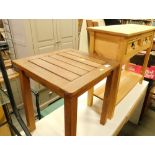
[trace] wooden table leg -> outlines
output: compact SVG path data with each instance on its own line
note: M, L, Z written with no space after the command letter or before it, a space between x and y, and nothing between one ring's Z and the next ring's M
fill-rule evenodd
M30 131L32 131L36 128L35 123L34 111L33 106L31 91L30 84L30 79L23 73L25 72L20 71L20 79L22 94L24 106L25 113L27 122L27 125Z
M113 116L116 102L117 98L118 87L119 85L121 70L121 66L118 67L113 71L111 73L107 78L105 89L104 97L103 102L104 102L102 108L101 116L100 121L101 124L105 124L108 117L110 120Z
M65 136L76 136L77 119L77 97L74 97L64 96L64 110L65 126Z
M125 64L125 70L128 70L129 67L128 66L130 62L130 60L128 60Z
M146 70L149 59L151 50L151 48L148 48L146 51L146 52L143 65L141 74L142 74L143 77L141 81L140 82L141 84L144 78L145 72L145 70Z
M93 97L94 87L92 87L92 88L88 90L87 103L88 106L92 106L93 104Z

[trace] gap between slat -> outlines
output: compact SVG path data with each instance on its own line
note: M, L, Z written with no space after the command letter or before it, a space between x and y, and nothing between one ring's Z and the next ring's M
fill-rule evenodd
M74 73L75 74L79 75L83 75L87 73L88 71L82 69L78 67L73 66L69 64L63 62L59 60L57 60L51 57L41 57L40 59L44 61L54 65L62 68L69 71Z
M48 70L48 71L53 73L70 81L72 81L79 77L78 75L63 69L59 67L55 66L40 59L32 59L34 60L30 60L28 61L37 65L46 70Z
M101 65L102 64L100 64L87 60L86 59L75 56L65 53L57 53L57 55L60 55L69 59L82 63L90 66L93 67L97 68L97 67Z
M91 71L96 68L89 66L85 64L83 64L79 62L69 59L59 55L49 55L49 57L51 57L57 60L63 61L64 62L73 66L78 67L82 69L84 69L88 71Z

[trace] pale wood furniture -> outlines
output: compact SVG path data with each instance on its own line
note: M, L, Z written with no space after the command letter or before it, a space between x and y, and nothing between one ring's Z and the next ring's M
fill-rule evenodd
M118 93L116 101L117 105L129 91L134 87L137 82L142 80L144 76L145 70L146 69L150 53L152 46L155 28L155 27L151 26L138 25L134 24L126 24L124 25L103 26L97 27L91 27L87 28L89 33L90 39L90 43L89 54L92 56L97 56L110 59L119 62L120 66L117 74L118 82L119 83L115 84L118 90ZM132 73L127 71L127 65L130 60L131 56L132 57L142 50L146 50L146 53L143 65L143 67L141 75L137 75L136 73ZM90 89L88 93L88 105L91 106L93 101L93 94L101 99L103 99L104 89L104 85L103 88L101 87L93 92L93 88ZM126 64L126 68L125 66L126 71L121 75L122 67L125 63ZM111 117L113 116L114 108L110 111L112 111ZM120 81L120 86L119 84Z
M105 60L101 60L87 55L81 54L77 51L72 49L67 49L65 50L52 52L45 54L34 56L13 61L14 65L19 69L20 78L24 104L28 126L31 131L35 129L35 122L32 101L29 78L33 79L55 92L62 97L64 97L64 107L65 129L65 135L76 135L77 110L77 101L78 97L93 86L106 77L108 79L106 84L105 95L104 100L105 98L105 103L103 107L103 110L101 119L105 119L108 114L109 106L113 106L115 104L112 97L116 96L115 86L114 80L117 73L118 64L117 63Z

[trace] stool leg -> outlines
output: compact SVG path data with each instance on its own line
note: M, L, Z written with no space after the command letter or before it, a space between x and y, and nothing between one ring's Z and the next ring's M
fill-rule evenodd
M73 97L65 96L64 99L64 110L65 126L65 136L76 136L76 132L77 120L77 97Z
M20 73L20 79L22 94L24 106L25 113L27 122L27 125L30 131L32 131L36 128L35 124L35 120L33 107L32 98L30 84L30 80L22 71L18 72Z

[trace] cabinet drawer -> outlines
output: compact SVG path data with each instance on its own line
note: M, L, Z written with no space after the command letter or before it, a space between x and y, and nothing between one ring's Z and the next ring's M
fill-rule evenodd
M151 45L152 35L147 35L149 36L145 36L142 40L142 49L144 50L150 47Z
M140 47L141 43L141 39L137 39L135 40L129 41L127 47L127 53L125 54L133 54L138 51L140 50L141 46Z

